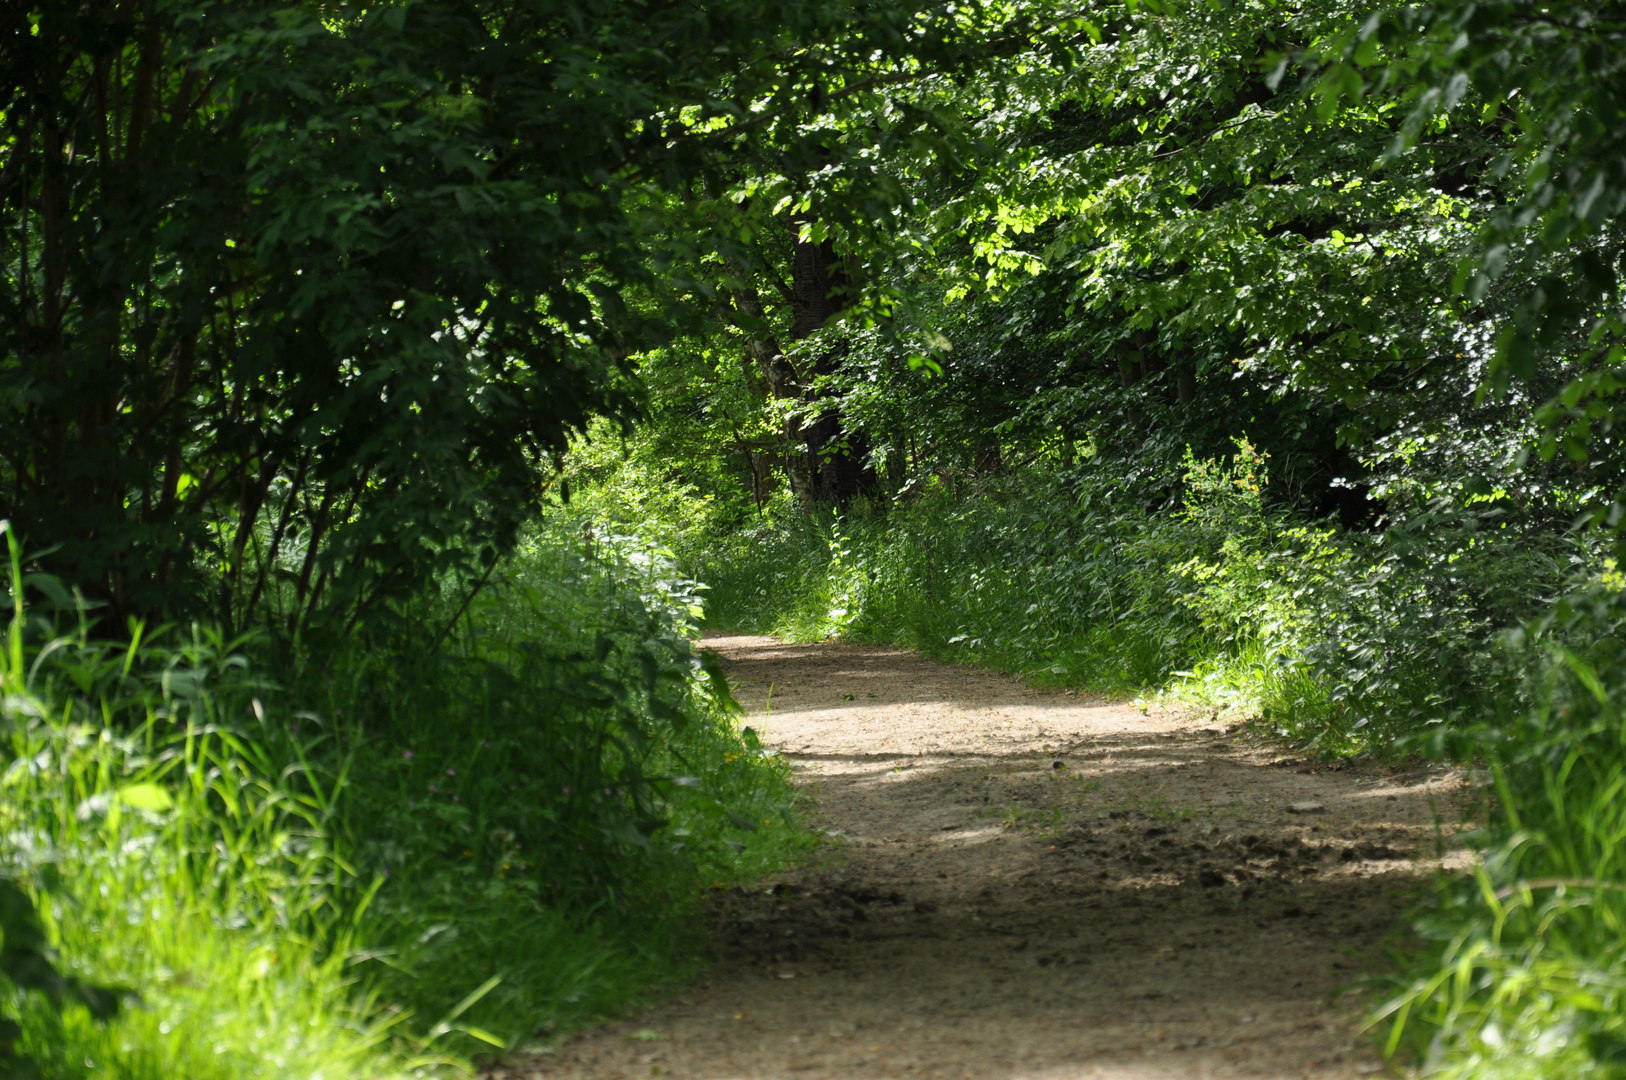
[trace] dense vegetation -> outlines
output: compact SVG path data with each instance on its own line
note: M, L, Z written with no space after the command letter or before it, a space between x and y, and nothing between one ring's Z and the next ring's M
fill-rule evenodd
M1098 2L1075 5L416 0L377 5L152 1L14 6L0 15L0 509L11 559L0 712L0 1068L41 1077L391 1074L446 1069L620 1007L688 970L694 939L684 919L708 886L781 864L807 846L781 764L765 756L695 642L700 624L896 641L1052 682L1200 698L1324 756L1448 755L1487 776L1476 872L1434 898L1380 1012L1388 1046L1445 1075L1613 1075L1626 1051L1622 577L1626 482L1614 424L1626 357L1619 282L1626 187L1626 12L1616 3Z
M1450 5L1413 8L1255 3L1150 5L1103 11L1073 66L1019 65L939 88L992 157L952 172L921 170L904 180L919 201L883 258L850 272L875 299L798 343L797 240L787 231L759 246L756 290L731 319L645 357L651 419L626 446L604 437L574 450L566 469L594 512L660 536L688 573L710 584L708 619L812 639L833 634L905 643L942 657L995 664L1040 680L1200 700L1248 717L1263 731L1326 756L1444 755L1485 771L1475 878L1451 885L1418 916L1429 948L1408 958L1379 1013L1385 1039L1431 1069L1460 1075L1610 1075L1621 1039L1619 736L1621 459L1613 426L1622 350L1618 303L1621 13L1614 6ZM840 236L835 251L871 251L860 237Z

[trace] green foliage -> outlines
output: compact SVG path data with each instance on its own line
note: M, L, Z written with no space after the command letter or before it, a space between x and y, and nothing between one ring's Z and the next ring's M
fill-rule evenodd
M48 622L27 619L18 589L4 668L4 782L0 789L8 911L2 1008L12 1032L10 1067L51 1079L108 1073L135 1078L397 1074L405 1062L385 1050L392 1020L356 997L347 969L366 899L343 900L350 874L328 839L336 786L317 769L286 767L248 736L260 725L250 707L263 692L225 642L200 634L167 646L150 642L121 649L91 643L81 635L55 636ZM141 1007L115 1012L101 985L125 986L140 996ZM55 991L37 964L49 954L63 979ZM33 952L32 974L11 962Z
M240 628L267 621L289 635L314 621L342 634L451 573L477 577L508 549L540 503L566 438L596 415L627 422L638 398L629 357L697 323L702 262L743 244L755 211L716 193L746 160L770 159L792 201L803 199L808 175L840 172L820 203L847 221L880 221L907 199L875 159L901 152L929 158L956 140L940 116L887 104L880 87L913 72L947 70L999 45L988 34L1011 14L998 5L722 0L705 4L517 0L477 7L423 0L374 5L177 0L128 8L51 3L8 9L2 20L0 137L6 164L0 312L0 505L58 574L125 615L211 612ZM809 135L828 114L889 112L885 126L851 125L839 142Z
M590 559L563 528L531 537L440 646L427 633L403 640L388 654L359 650L333 667L323 713L343 719L356 738L344 827L358 872L388 878L372 907L375 932L399 948L375 967L380 993L426 1019L449 1012L480 975L503 978L469 1013L473 1023L506 1046L607 1011L673 977L673 956L698 944L680 915L700 885L734 880L796 856L806 839L793 823L787 768L729 718L736 709L717 670L691 650L698 597L649 546L611 535L595 535Z
M690 592L662 563L601 546L592 560L540 538L453 635L423 640L395 666L359 649L274 684L249 666L253 642L170 630L116 648L55 627L18 606L5 663L5 780L0 789L7 899L0 1015L11 1026L13 1065L52 1079L107 1070L118 1076L392 1075L459 1064L625 1006L694 966L693 908L704 888L779 865L809 842L794 823L785 767L735 726L726 687L693 651ZM435 608L437 630L464 597L452 595ZM112 1014L122 991L128 987L142 1006Z
M107 1020L116 1015L121 1004L118 988L91 985L60 971L32 896L9 881L0 880L0 988L8 989L13 996L41 995L58 1010L71 1005L83 1007L93 1020ZM23 1031L21 1025L9 1018L0 1018L0 1064L5 1064L11 1076L28 1076L33 1070L30 1063L19 1058L16 1044Z
M1465 122L1503 131L1496 151L1468 164L1484 189L1502 188L1459 267L1454 284L1471 303L1500 289L1508 299L1483 388L1505 394L1519 382L1539 384L1555 360L1566 363L1566 381L1560 393L1538 388L1543 456L1559 451L1597 473L1600 490L1588 517L1617 531L1626 512L1618 459L1609 446L1616 419L1626 327L1619 312L1620 214L1626 206L1626 175L1620 166L1626 81L1620 46L1618 5L1608 2L1567 4L1547 11L1509 0L1488 3L1448 1L1393 8L1333 36L1306 58L1325 110L1398 90L1406 108L1386 155L1393 160L1432 140L1433 132Z
M1266 459L1240 439L1230 458L1200 458L1188 452L1177 499L1171 507L1162 487L1124 482L1110 460L982 482L976 493L956 498L940 487L894 507L858 507L842 518L807 517L787 507L751 529L716 535L702 517L673 532L673 547L710 585L707 619L718 625L779 632L806 641L838 635L908 644L945 658L978 661L1022 672L1038 681L1138 693L1167 690L1257 716L1268 730L1329 754L1429 746L1428 733L1459 728L1520 698L1522 664L1497 644L1500 630L1534 616L1578 574L1597 573L1601 563L1584 547L1533 529L1502 529L1468 516L1443 524L1447 504L1435 498L1436 517L1377 534L1306 522L1271 501Z
M1626 533L1616 414L1626 347L1617 283L1625 187L1618 5L1291 3L882 4L866 0L335 5L168 0L131 9L47 3L1 15L0 504L41 550L36 614L213 617L251 636L172 628L118 648L18 615L7 661L3 984L12 1048L46 1076L82 1075L94 1059L133 1075L384 1071L531 1039L622 1002L676 972L697 887L771 866L799 850L784 771L737 722L721 676L695 650L697 619L807 638L868 636L1102 690L1175 692L1249 712L1265 730L1328 755L1405 749L1484 760L1496 782L1481 868L1434 913L1439 945L1390 1012L1432 1067L1462 1074L1616 1072L1620 1055L1619 574L1601 555ZM110 986L130 986L147 1007L113 1014ZM536 523L552 490L575 505Z
M1475 843L1483 856L1466 879L1450 883L1419 925L1434 945L1414 961L1398 993L1379 1011L1392 1047L1407 1045L1442 1076L1618 1076L1626 1039L1626 998L1622 998L1623 928L1626 923L1626 866L1621 862L1626 826L1622 787L1626 780L1626 744L1622 740L1621 593L1612 587L1575 595L1509 644L1530 661L1529 705L1474 729L1457 749L1480 756L1488 774L1489 815Z
M1501 778L1478 884L1450 897L1432 925L1447 944L1420 960L1407 1006L1432 1067L1465 1075L1618 1072L1617 784L1622 768L1606 718L1573 739L1564 717L1612 716L1619 624L1610 616L1569 617L1563 598L1617 579L1605 555L1625 520L1615 412L1623 377L1618 289L1621 107L1618 4L1451 3L1430 5L1137 3L1083 9L1070 65L1019 55L955 85L912 83L898 98L961 115L999 164L931 172L901 158L895 174L932 212L892 217L893 243L833 226L840 250L894 319L861 309L775 357L797 305L785 286L788 247L764 224L748 275L729 262L727 325L648 356L657 428L592 482L583 512L616 522L655 512L665 546L710 587L708 619L802 638L871 637L1097 689L1171 692L1248 712L1265 731L1325 754L1443 752L1488 762ZM836 417L874 473L867 495L833 511L797 485L811 443L800 424ZM795 397L780 387L776 360L798 365ZM1538 626L1522 644L1503 631Z

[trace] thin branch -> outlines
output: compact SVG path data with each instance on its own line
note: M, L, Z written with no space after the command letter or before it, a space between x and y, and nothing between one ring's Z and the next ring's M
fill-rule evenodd
M467 611L473 600L488 582L499 560L494 556L490 563L472 588L468 592L459 608L437 637L432 650L437 651Z
M1259 112L1233 118L1173 150L1153 155L1150 160L1154 161L1167 159L1208 141L1222 132L1259 119L1274 118L1280 114Z

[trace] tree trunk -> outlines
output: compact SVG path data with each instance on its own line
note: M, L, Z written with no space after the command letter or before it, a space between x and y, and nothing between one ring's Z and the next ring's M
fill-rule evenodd
M1178 373L1177 393L1181 405L1188 406L1195 402L1197 391L1197 385L1194 372L1186 367L1182 367Z
M805 466L810 483L805 496L812 502L845 506L858 496L872 492L876 482L873 468L868 462L868 439L862 431L849 430L838 407L832 406L814 414L814 419L801 427L806 449ZM804 340L812 336L846 305L848 281L831 242L806 242L797 237L792 263L793 340ZM839 369L845 349L838 347L821 352L814 364L814 376L829 376ZM810 405L816 408L821 393L810 389Z
M753 287L734 291L733 299L747 333L751 356L767 387L770 397L776 400L800 399L802 389L796 370L785 356L779 342L770 334L760 295ZM794 495L805 503L812 498L812 478L807 466L806 455L800 451L803 439L801 421L793 414L785 418L781 434L787 480ZM764 497L754 479L753 488L760 510ZM753 477L758 466L753 456Z

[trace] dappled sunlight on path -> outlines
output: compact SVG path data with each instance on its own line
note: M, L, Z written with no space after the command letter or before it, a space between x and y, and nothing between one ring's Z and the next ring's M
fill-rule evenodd
M996 673L931 663L899 649L828 644L793 647L767 638L712 638L756 730L794 764L811 800L811 821L831 838L820 857L757 887L718 895L715 965L671 1001L497 1070L507 1076L588 1078L667 1076L712 1080L907 1076L1003 1080L1154 1080L1211 1077L1355 1077L1378 1071L1376 1060L1356 1034L1354 982L1397 926L1406 894L1452 854L1449 828L1436 832L1430 801L1451 822L1462 779L1446 772L1396 776L1321 770L1215 724L1211 718L1034 690Z

